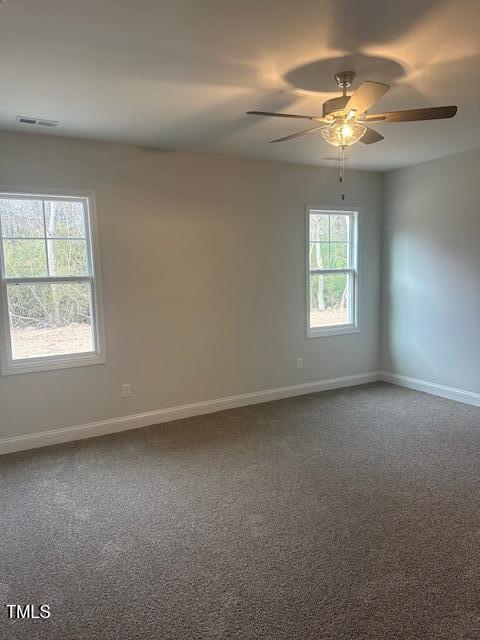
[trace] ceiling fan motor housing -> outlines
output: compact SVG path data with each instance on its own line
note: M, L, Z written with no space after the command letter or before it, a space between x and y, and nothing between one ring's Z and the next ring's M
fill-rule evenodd
M337 111L339 116L343 112L346 105L349 100L349 96L340 96L326 101L323 105L323 117L330 115L337 115Z

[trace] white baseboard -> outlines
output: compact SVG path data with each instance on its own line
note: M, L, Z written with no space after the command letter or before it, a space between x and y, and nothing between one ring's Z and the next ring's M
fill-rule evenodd
M130 429L143 427L208 413L290 397L312 393L343 387L359 385L379 380L379 373L375 371L332 379L250 393L195 403L94 422L81 425L45 431L39 433L16 436L0 440L0 455L17 451L30 449L118 432Z
M381 371L378 376L380 380L441 397L469 404L476 406L480 406L480 394L450 387L438 384L393 373Z

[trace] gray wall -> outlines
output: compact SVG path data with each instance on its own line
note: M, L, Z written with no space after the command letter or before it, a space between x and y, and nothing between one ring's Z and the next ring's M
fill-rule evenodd
M346 204L363 206L360 220L361 332L353 335L305 339L304 264L304 204L340 204L336 170L286 164L143 150L128 146L2 132L0 136L0 184L21 187L96 190L106 321L107 365L0 377L0 428L2 437L25 434L204 400L376 370L378 366L381 174L366 172L349 172ZM134 398L121 400L120 384L132 382ZM295 358L304 358L304 369L297 372Z
M387 173L384 186L383 291L383 370L473 392L480 392L480 149Z

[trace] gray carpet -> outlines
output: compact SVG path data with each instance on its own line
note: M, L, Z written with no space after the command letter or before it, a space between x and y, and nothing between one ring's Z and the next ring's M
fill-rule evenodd
M0 636L9 640L229 639L316 640L478 640L480 636L479 578L480 574L480 409L380 383L269 403L1 458L0 603L51 604L51 620L7 621L5 609L1 613Z

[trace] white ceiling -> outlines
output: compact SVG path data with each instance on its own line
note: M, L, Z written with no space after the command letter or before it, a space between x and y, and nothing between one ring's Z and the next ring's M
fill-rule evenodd
M50 134L103 139L161 148L226 154L313 164L327 164L336 151L315 134L273 146L267 141L309 127L309 122L244 115L247 110L275 110L294 113L319 114L323 101L337 94L333 73L352 67L357 73L357 83L368 79L390 83L393 89L377 104L377 111L457 104L460 110L454 119L441 121L375 125L386 139L369 147L360 143L350 149L350 166L383 170L415 163L480 146L480 0L239 0L5 0L0 10L0 129L32 130L15 122L17 114L59 120L61 125Z

